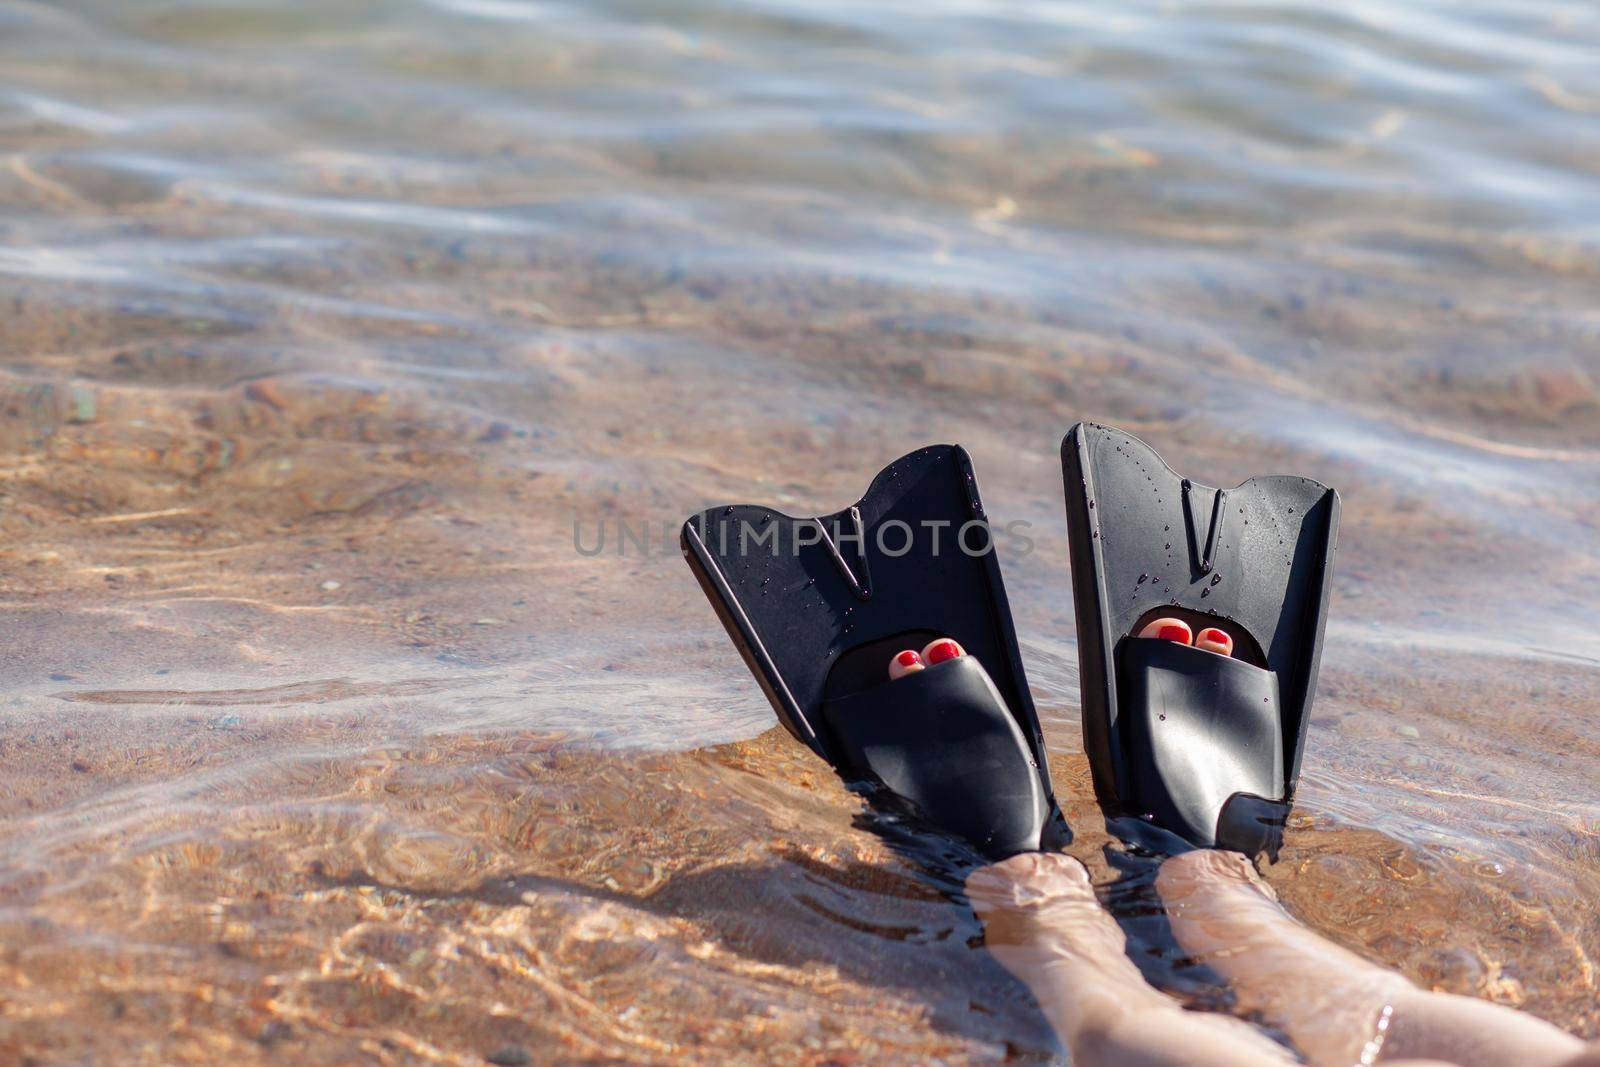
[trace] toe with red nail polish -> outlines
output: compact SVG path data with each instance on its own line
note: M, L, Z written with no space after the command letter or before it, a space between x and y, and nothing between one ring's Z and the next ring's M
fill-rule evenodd
M1201 630L1195 639L1194 644L1198 648L1225 656L1231 656L1233 648L1233 639L1224 631L1214 627L1209 627Z
M889 675L891 679L899 679L908 674L923 670L927 666L923 658L916 650L907 649L895 654L889 666Z
M1191 627L1182 620L1170 616L1153 620L1140 630L1138 636L1142 638L1154 638L1173 641L1184 644L1191 644L1193 639Z
M965 651L959 643L950 638L939 638L929 643L922 652L922 658L930 666L965 655Z

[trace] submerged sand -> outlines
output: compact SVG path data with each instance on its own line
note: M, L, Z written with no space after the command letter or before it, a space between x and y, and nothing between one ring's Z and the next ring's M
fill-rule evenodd
M1592 162L1578 149L1600 91L1600 23L1579 11L1407 9L1389 18L1284 9L944 9L921 18L780 5L561 8L530 3L41 6L0 0L0 341L0 605L5 624L0 740L0 1059L42 1063L1049 1062L1059 1050L1028 996L983 954L967 907L872 833L861 803L774 722L672 544L684 516L712 503L753 500L799 515L840 508L892 457L940 439L968 446L992 517L1030 522L1036 551L1001 559L1077 853L1105 884L1117 877L1080 750L1075 640L1055 447L1079 417L1119 424L1215 485L1271 469L1306 473L1342 490L1345 517L1324 668L1289 849L1266 873L1294 914L1329 937L1434 987L1512 1003L1587 1037L1600 1037L1600 716L1600 354ZM1160 953L1143 962L1182 995L1218 1005Z

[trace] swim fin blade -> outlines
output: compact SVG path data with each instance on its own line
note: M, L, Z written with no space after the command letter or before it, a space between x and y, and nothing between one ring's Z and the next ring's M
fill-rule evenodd
M1287 476L1255 477L1232 489L1215 489L1176 474L1147 444L1117 429L1079 422L1062 440L1062 458L1078 638L1084 741L1098 798L1108 814L1136 816L1197 846L1276 856L1293 799L1319 666L1340 507L1337 492L1310 479ZM1194 628L1219 627L1234 639L1232 657L1174 642L1129 636L1162 615L1182 618Z
M930 824L965 840L990 859L1033 849L1069 836L1051 793L1043 737L1023 671L993 542L966 452L958 446L936 445L906 455L881 471L859 502L832 515L797 519L758 505L716 507L691 517L682 528L681 543L689 565L786 729L847 779L881 784ZM894 653L947 635L968 653L891 682L886 669Z

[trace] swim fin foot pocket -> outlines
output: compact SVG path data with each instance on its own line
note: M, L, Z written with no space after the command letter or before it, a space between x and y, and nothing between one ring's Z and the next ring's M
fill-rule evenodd
M1051 794L1043 738L1023 670L994 547L967 454L959 446L937 445L903 456L878 474L861 500L837 514L797 519L757 505L712 508L686 521L680 538L686 559L785 728L848 780L880 783L933 826L964 839L989 859L1063 843L1070 835ZM891 656L940 636L954 637L968 653L891 682L886 675Z
M970 655L949 660L915 673L823 702L822 713L832 748L852 772L878 780L894 794L910 801L927 821L978 846L985 854L1002 856L1037 849L1051 808L1039 767L1019 727L983 666Z
M1110 815L1134 815L1197 846L1276 855L1293 798L1320 657L1339 511L1335 491L1303 477L1255 477L1230 490L1213 489L1177 475L1141 440L1107 427L1080 422L1063 439L1062 455L1078 640L1084 740L1098 797ZM1234 640L1232 657L1169 641L1130 637L1151 618L1169 615L1225 630Z

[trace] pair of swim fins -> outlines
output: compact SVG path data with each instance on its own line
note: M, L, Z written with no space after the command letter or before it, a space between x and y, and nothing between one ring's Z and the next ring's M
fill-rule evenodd
M724 506L691 516L682 529L684 556L786 729L849 781L878 785L932 826L959 837L989 859L1059 845L1071 837L1052 794L1043 735L1026 680L995 549L969 458L960 446L936 445L906 455L881 471L859 502L831 515L796 519L757 505ZM1255 477L1230 490L1206 487L1173 472L1147 444L1114 428L1080 422L1067 433L1061 449L1077 628L1084 741L1098 798L1109 816L1134 816L1197 846L1276 854L1293 797L1320 657L1339 511L1337 493L1307 478ZM1147 621L1164 615L1223 630L1234 639L1232 657L1169 641L1131 638ZM886 669L893 654L943 636L954 637L968 653L891 682Z

